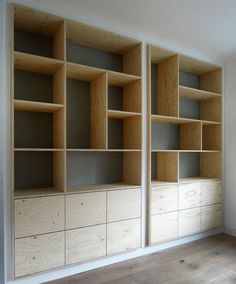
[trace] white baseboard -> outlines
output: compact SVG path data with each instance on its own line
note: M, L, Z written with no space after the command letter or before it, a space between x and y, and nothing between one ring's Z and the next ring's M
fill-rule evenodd
M229 235L236 237L236 229L233 229L229 227L223 227L222 230L223 228L223 232Z

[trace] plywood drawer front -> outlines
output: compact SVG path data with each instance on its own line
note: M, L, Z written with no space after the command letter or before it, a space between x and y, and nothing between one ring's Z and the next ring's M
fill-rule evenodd
M64 249L64 232L58 232L54 233L36 236L18 239L15 240L15 276L18 277L50 269L62 266L64 265L64 260L65 256Z
M160 186L152 187L151 214L158 214L172 211L176 211L178 208L178 185L170 185L168 186Z
M190 209L179 211L179 235L180 237L193 234L200 232L200 227L201 213L201 209L199 208L192 208L194 209Z
M73 194L66 196L66 228L69 229L93 225L105 223L106 221L106 192L96 192L94 193Z
M221 191L222 193L221 186L221 182L219 181L211 181L209 182L202 182L202 205L207 205L217 203L221 203Z
M221 226L222 222L222 212L221 205L217 204L218 205L214 205L203 207L202 206L201 221L201 229L202 231L207 230L212 228Z
M67 231L66 234L66 264L70 264L78 262L85 261L105 256L106 254L106 224L103 225L99 225Z
M107 221L110 222L134 218L137 218L141 216L141 188L136 188L138 189L119 190L115 191L111 191L107 193Z
M44 197L24 199L20 199L15 201L15 238L23 237L40 234L53 232L57 231L64 230L64 196L53 196L51 197Z
M139 248L140 247L141 237L141 225L140 218L136 219L134 219L117 222L107 224L107 253L109 254L113 254L127 251L133 249Z
M179 186L179 209L185 209L190 208L197 207L201 205L201 183L199 182L193 182L195 183L191 183L181 184Z
M155 243L177 238L178 236L178 212L168 212L170 213L166 213L157 215L153 215L151 218L151 243Z

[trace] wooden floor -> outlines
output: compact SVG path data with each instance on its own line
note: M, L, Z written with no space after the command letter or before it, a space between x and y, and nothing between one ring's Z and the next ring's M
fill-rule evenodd
M128 261L76 275L47 283L54 284L99 284L103 283L110 284L157 284L161 283L170 284L198 284L202 283L227 284L236 283L236 238L221 233L220 235L214 236L185 245L163 251L150 255L141 257Z

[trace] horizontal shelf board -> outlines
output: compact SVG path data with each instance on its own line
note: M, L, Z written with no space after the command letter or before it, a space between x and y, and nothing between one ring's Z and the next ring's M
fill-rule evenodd
M62 65L63 67L63 61L62 61L55 59L25 53L16 51L14 53L14 63L15 69L38 73L46 74L51 75L55 73Z
M67 74L67 78L76 80L91 81L95 79L96 77L105 72L106 72L105 70L89 66L79 64L71 63L67 63L66 68Z
M196 89L188 87L183 86L179 86L179 96L182 98L194 100L199 101L207 99L216 98L220 98L223 97L219 94L214 93L198 89Z
M110 118L114 118L121 119L131 117L137 116L141 116L141 113L133 112L122 111L114 110L108 110L108 117Z
M76 148L78 149L66 149L66 151L71 152L141 152L141 149L80 149Z
M50 188L51 187L47 188L39 188L21 189L15 189L14 192L15 199L24 198L46 196L53 195L64 194L64 192L59 191L54 188Z
M117 86L119 87L123 87L128 85L136 81L141 79L141 77L128 74L116 72L114 71L108 71L108 81L109 85Z
M200 150L202 149L196 150L176 150L160 149L154 149L150 151L155 152L177 152L190 153L194 152L198 153L213 152L222 152L219 150Z
M153 114L151 115L151 119L153 122L166 123L177 124L194 123L203 123L204 125L215 124L221 124L221 122L212 121L208 121L195 119L184 118L176 117L166 116Z
M67 193L87 192L92 191L100 191L107 190L105 191L112 190L122 189L135 188L141 188L141 185L135 185L123 183L114 183L110 184L102 184L86 185L72 186L67 188Z
M63 108L64 106L60 104L47 103L30 101L20 100L14 100L14 109L18 110L34 112L40 112L51 113L59 110Z
M64 149L52 148L14 148L14 151L17 152L17 151L20 152L20 151L23 152L27 152L31 151L42 152L49 151L47 152L54 151L64 151Z
M216 178L212 178L196 177L187 177L185 178L179 178L179 182L181 183L190 182L207 181L221 180Z
M172 182L166 181L152 180L151 182L151 186L154 186L166 184L176 184L179 182Z

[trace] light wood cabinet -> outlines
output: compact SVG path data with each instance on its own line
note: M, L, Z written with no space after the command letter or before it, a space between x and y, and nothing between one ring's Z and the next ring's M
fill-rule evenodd
M51 197L44 197L23 199L15 200L15 237L18 238L34 235L64 230L65 228L64 219L64 204L65 196L53 196Z
M137 218L141 216L141 188L137 188L133 189L121 190L113 191L109 191L107 194L107 222L111 222L128 219L135 218Z
M66 231L66 264L70 264L83 261L91 260L100 257L106 256L106 224L82 228L71 230Z
M178 210L178 185L170 185L166 186L160 186L152 187L151 204L151 214L158 214Z
M136 218L138 219L134 219L116 222L107 224L107 254L114 254L123 252L139 248L141 244L141 225L140 218Z
M179 184L179 209L185 209L189 208L198 207L201 205L201 182L194 182L192 183L187 183Z
M210 229L221 226L222 224L222 211L220 203L215 205L212 205L204 207L202 207L201 212L201 229L202 231Z
M194 234L200 232L200 227L201 213L201 209L199 208L194 208L192 209L188 209L179 211L179 237L181 237Z
M178 213L176 210L175 212L171 212L162 214L154 215L151 218L151 224L152 228L151 235L151 244L166 241L177 238L178 236Z
M221 203L221 190L222 192L221 186L221 182L219 181L213 181L209 182L203 182L202 185L202 205L208 205L217 203Z
M106 223L106 192L96 192L92 193L71 194L66 196L66 229L70 229L87 226L99 224Z
M62 266L66 263L64 263L65 256L64 247L65 241L64 236L65 232L58 232L54 233L29 237L17 239L15 241L15 276L17 277L42 271Z

